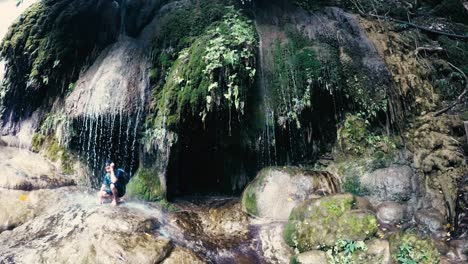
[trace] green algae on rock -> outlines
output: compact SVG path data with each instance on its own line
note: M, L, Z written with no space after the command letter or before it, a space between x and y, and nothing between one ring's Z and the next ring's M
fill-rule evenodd
M161 185L157 171L152 170L150 169L140 168L132 178L129 182L127 186L127 194L129 197L133 197L148 201L157 201L161 200L165 198L165 192Z
M283 220L287 219L292 209L305 200L326 195L334 194L340 191L340 184L339 179L329 172L323 171L313 171L291 166L285 167L269 167L265 168L258 173L256 177L246 188L242 196L242 200L243 210L251 215L262 218Z
M287 244L297 249L302 252L323 247L332 247L337 239L364 240L373 237L378 230L376 217L372 212L364 210L355 210L355 197L350 194L339 194L308 200L297 206L292 211L284 230L284 238Z

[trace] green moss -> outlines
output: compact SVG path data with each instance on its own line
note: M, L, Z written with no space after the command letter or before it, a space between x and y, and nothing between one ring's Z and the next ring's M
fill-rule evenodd
M386 159L390 158L397 147L395 139L385 135L376 134L370 130L370 123L366 120L356 115L347 114L345 120L338 130L337 135L337 142L341 153L352 156L369 155L374 155L378 158L374 159L376 167L386 165Z
M297 256L292 256L290 259L290 264L301 264L298 259Z
M370 237L376 234L378 230L378 225L376 217L372 214L365 212L361 212L363 213L348 214L339 218L339 223L338 225L340 229L336 232L340 233L337 237L340 239L353 239L361 236L363 231L368 237Z
M74 173L73 162L72 157L64 147L61 157L61 167L62 173L67 174L69 175Z
M127 186L127 195L148 201L157 201L161 200L165 198L165 192L161 185L159 174L155 171L150 169L140 168L130 181Z
M345 178L344 182L342 187L345 192L348 192L358 196L364 196L369 194L369 190L364 186L362 185L358 176L354 175L353 176Z
M353 115L348 114L343 124L339 129L337 133L338 135L338 144L342 152L355 154L360 155L364 153L365 149L365 138L368 133L367 129L367 125L363 119Z
M32 139L32 151L37 152L39 152L41 150L44 143L46 137L43 134L39 133L35 133Z
M43 136L42 134L37 133L37 138L42 138L43 142L39 150L43 147L44 151L44 156L53 162L60 162L60 168L62 173L67 174L73 174L74 172L72 155L69 152L65 147L60 145L58 141L51 135L47 136ZM34 137L33 140L34 143Z
M352 210L354 206L354 197L349 194L341 194L339 195L329 196L317 199L311 199L295 207L291 213L287 224L284 229L283 236L286 243L302 252L326 246L331 247L337 239L363 240L374 236L377 231L377 221L375 217L371 212Z
M86 4L74 0L72 5L69 0L44 0L36 3L29 7L11 27L0 44L0 54L7 62L10 70L6 73L5 78L8 84L0 92L7 94L0 102L4 107L12 109L15 115L21 116L42 106L51 107L54 98L66 94L67 90L64 85L75 81L79 74L79 70L87 60L92 60L99 52L105 46L111 41L111 34L104 36L96 32L103 32L104 25L91 28L87 25L99 25L96 21L101 21L102 12L89 12L97 7L98 3Z
M47 141L46 145L45 152L46 157L50 159L51 161L55 162L60 159L61 156L63 152L63 148L60 145L55 139L51 138L50 137Z
M430 264L434 264L439 263L440 259L440 254L437 250L431 238L422 239L415 234L411 232L406 232L393 235L390 239L390 247L392 258L398 263L411 263Z
M250 184L245 190L242 197L242 204L246 212L252 215L258 215L259 211L258 210L257 204L256 195L253 188L252 188Z
M146 121L147 131L153 130L176 131L181 127L182 122L195 122L192 120L204 120L211 113L217 111L221 112L236 109L240 116L242 116L248 89L254 85L255 68L254 64L254 48L256 44L255 33L252 23L238 11L232 8L223 7L225 14L220 21L212 22L209 27L203 27L203 32L200 36L194 37L189 47L180 51L172 62L173 54L159 51L158 61L155 67L160 68L160 73L165 75L161 85L156 86L152 92L152 107L151 112ZM147 137L151 141L156 137ZM148 133L154 135L160 133Z
M317 58L315 50L310 47L310 41L304 37L298 32L292 29L287 29L288 41L277 39L271 48L273 59L273 68L271 72L267 72L269 91L270 89L269 99L277 114L277 119L280 126L285 127L287 123L291 123L299 129L303 124L302 115L306 112L311 110L311 104L312 88L313 82L321 76L321 63Z

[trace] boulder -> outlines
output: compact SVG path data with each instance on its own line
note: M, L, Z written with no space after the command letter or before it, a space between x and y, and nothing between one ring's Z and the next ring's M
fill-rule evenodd
M407 220L407 207L404 205L399 204L395 202L383 202L377 207L376 214L377 218L381 224L394 225L399 224Z
M311 250L313 251L309 251L305 252L293 257L293 258L296 261L292 263L307 264L327 263L327 259L326 254L324 251L316 250Z
M433 234L437 237L442 237L446 235L446 222L442 214L438 211L434 209L423 209L416 212L415 217L416 222L420 228Z
M26 191L16 190L0 189L0 233L6 230L12 229L35 217L47 208L48 204L52 204L60 198L59 194L50 190L39 190L27 192Z
M6 147L0 146L0 168L2 168L0 174L0 188L23 190L29 190L49 188L54 188L63 186L74 185L75 183L73 179L58 173L56 167L40 155L29 151L16 148Z
M116 263L120 262L133 263L160 263L170 254L174 247L170 240L160 235L159 231L161 220L152 213L136 204L128 203L117 208L106 205L102 206L96 206L96 197L85 193L75 187L65 187L60 189L35 191L38 196L39 202L44 204L43 208L32 221L28 221L10 231L0 233L0 263L35 263L39 259L45 263ZM45 194L52 191L56 197L39 196L41 193Z
M304 170L297 167L269 167L260 171L256 177L246 188L242 196L243 211L258 217L279 220L287 220L292 209L300 203L308 199L336 193L340 190L339 180L329 172Z
M392 264L391 258L389 242L385 240L375 239L372 240L368 242L367 243L368 249L366 253L367 257L367 259L370 261L366 263Z
M292 211L283 233L286 243L292 247L296 248L301 252L319 248L325 246L332 247L338 239L346 240L362 241L375 235L378 230L377 220L374 214L370 211L356 208L354 195L348 194L338 194L319 198L311 199L304 202L295 207Z
M379 169L365 176L361 180L362 184L370 190L372 198L378 201L387 201L402 202L410 200L415 193L416 189L413 180L414 174L412 169L408 166L393 165L387 168Z

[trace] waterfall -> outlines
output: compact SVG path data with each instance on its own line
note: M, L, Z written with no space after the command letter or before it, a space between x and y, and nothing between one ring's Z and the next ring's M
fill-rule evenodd
M147 72L150 66L149 60L143 50L143 45L137 40L123 35L118 41L102 52L91 67L81 75L74 90L66 99L66 111L71 124L69 144L71 148L79 152L88 165L92 172L90 180L93 186L97 186L101 180L103 165L106 159L113 159L119 168L123 168L128 174L133 174L138 165L138 134L144 111L149 84Z
M265 123L263 131L260 137L260 142L261 166L264 167L268 166L277 165L276 154L275 118L274 111L270 105L268 89L266 85L265 67L267 66L265 55L265 50L268 49L264 42L261 28L256 21L255 26L259 35L259 70L260 68L259 84L261 95L263 102L262 106L265 119Z
M125 36L126 34L126 0L121 0L120 9L120 34L121 36Z

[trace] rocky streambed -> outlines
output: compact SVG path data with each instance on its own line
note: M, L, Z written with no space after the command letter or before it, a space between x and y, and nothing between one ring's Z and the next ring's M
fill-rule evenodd
M128 196L117 208L109 204L97 205L95 190L82 186L77 186L73 177L60 174L55 170L55 166L38 154L13 148L0 147L2 180L0 186L0 263L291 263L341 263L346 260L350 263L399 263L398 259L412 256L420 258L418 263L461 263L466 260L466 242L463 238L453 239L448 235L441 235L443 219L439 223L431 211L426 209L410 213L410 203L392 202L390 197L400 198L413 192L410 185L402 184L407 177L413 177L406 167L394 167L376 173L386 175L379 183L380 175L374 175L375 195L361 197L346 193L341 193L340 180L329 172L319 172L287 167L263 169L241 197L179 197L170 203L154 203L137 201ZM428 227L426 235L418 231L420 226ZM408 253L401 252L406 246Z
M75 186L70 177L58 174L52 165L40 155L17 149L1 147L2 159L2 181L0 185L0 232L0 263L205 263L280 263L287 262L292 252L281 238L282 222L253 219L242 211L239 198L231 197L186 197L178 199L168 207L160 204L126 200L116 208L108 204L97 206L95 191L85 187ZM35 164L38 165L38 176L30 166ZM21 164L15 157L23 157L28 156ZM8 157L5 153L13 154Z

